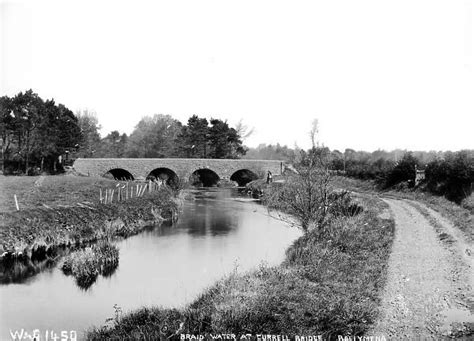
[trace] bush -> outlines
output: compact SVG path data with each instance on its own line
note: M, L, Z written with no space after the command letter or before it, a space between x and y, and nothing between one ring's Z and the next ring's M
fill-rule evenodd
M416 176L416 169L419 165L419 162L417 158L415 158L411 152L407 152L409 153L405 153L403 157L389 173L387 179L386 183L386 187L391 187L405 181L407 181L413 185L414 185L414 181Z
M468 197L472 192L472 182L474 182L474 157L468 155L467 151L461 151L453 154L448 154L445 159L438 159L431 162L428 165L425 172L427 189L435 194L447 196L446 198L459 204L463 199Z
M99 273L98 267L98 263L96 255L90 247L86 249L78 252L72 257L72 264L71 271L76 280L76 283L82 288L87 288L95 282Z
M61 267L64 274L68 275L71 274L74 276L79 287L86 289L92 285L100 274L104 276L109 276L114 272L118 265L119 259L119 252L118 248L107 241L101 241L90 248L90 247L68 255L64 260Z
M92 249L95 254L97 260L98 270L101 275L106 276L110 276L114 272L118 265L119 261L119 252L118 248L114 245L107 241L101 241L92 247Z

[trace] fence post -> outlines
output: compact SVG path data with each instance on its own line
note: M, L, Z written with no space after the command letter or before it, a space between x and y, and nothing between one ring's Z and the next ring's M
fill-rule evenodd
M17 211L19 211L19 207L17 197L15 193L14 198Z

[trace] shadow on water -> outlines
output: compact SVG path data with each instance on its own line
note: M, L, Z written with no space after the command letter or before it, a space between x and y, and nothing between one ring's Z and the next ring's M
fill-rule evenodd
M61 247L55 250L41 256L36 256L30 259L29 257L5 257L0 263L0 284L23 283L32 277L43 271L54 268L62 257L70 252L70 251L65 248Z

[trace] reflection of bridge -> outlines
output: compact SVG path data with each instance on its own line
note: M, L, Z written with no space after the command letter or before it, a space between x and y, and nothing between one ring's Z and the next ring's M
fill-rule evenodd
M241 185L253 179L260 177L264 177L269 170L275 175L281 174L283 167L283 162L276 160L258 160L236 159L107 159L77 159L74 163L74 168L78 173L91 176L103 176L108 173L118 179L145 179L150 176L172 179L184 181L189 181L192 175L198 175L198 177L209 179L214 182L220 179L237 181Z

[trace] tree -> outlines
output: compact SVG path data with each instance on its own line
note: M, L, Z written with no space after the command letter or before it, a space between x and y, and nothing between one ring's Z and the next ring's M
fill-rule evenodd
M124 158L126 150L127 147L128 137L125 133L121 134L116 130L109 133L106 137L101 140L97 150L96 156L103 158Z
M279 215L281 219L293 224L299 225L304 232L314 228L322 229L326 225L328 217L330 213L330 204L333 199L330 194L331 190L330 182L331 180L331 175L328 168L329 162L329 150L326 148L312 148L309 152L302 151L297 161L294 165L296 172L286 175L285 180L281 186L273 186L266 196L266 200L269 207Z
M246 149L242 145L242 141L236 130L228 126L227 122L217 119L211 119L210 123L212 125L209 130L209 138L210 148L209 157L218 159L227 158L233 159L238 158L246 153Z
M17 171L23 168L25 173L30 173L30 166L40 166L42 171L44 166L55 169L55 163L59 156L77 147L80 140L80 130L76 117L68 108L61 104L56 104L53 99L45 101L32 91L28 91L19 93L11 99L5 96L0 99L1 126L3 171L5 175L6 168Z
M244 124L242 118L237 124L235 128L235 129L237 133L243 141L244 141L254 133L254 128L250 128L246 125Z
M90 158L94 157L95 153L99 147L101 138L100 137L99 131L101 128L98 122L97 118L96 113L86 109L81 111L77 111L76 114L81 133L81 140L79 146L77 157Z
M272 145L261 144L255 148L249 148L244 157L244 158L249 159L279 160L290 162L294 162L296 155L296 151L293 149L286 146L281 146L280 144Z
M181 130L182 124L168 115L157 114L152 117L147 116L141 119L128 139L126 154L127 157L145 158L156 158L175 157L175 147L174 145L176 138Z
M317 140L316 140L318 132L319 132L319 123L318 119L314 119L312 122L312 126L310 132L309 132L312 144L312 147L315 148L317 144Z
M10 148L15 130L16 124L16 120L12 108L12 100L6 96L2 96L0 99L0 131L2 146L2 174L5 174L5 165L7 158L10 153L11 149Z
M445 159L436 159L430 162L425 171L427 189L438 195L445 195L448 199L459 203L465 198L469 196L472 192L472 184L474 181L474 155L469 155L469 151L460 151L456 153L446 153Z
M78 148L81 140L81 133L76 116L68 108L61 104L56 105L55 100L47 100L44 104L40 119L37 125L38 128L32 136L33 145L31 158L37 166L38 164L43 172L44 166L48 167L50 171L56 171L56 164L58 157Z
M25 173L28 173L30 155L32 151L32 144L31 142L33 134L36 130L40 121L41 114L44 104L43 100L35 93L31 89L23 93L21 92L12 99L13 103L13 110L17 123L16 129L18 141L17 153L25 161Z
M416 169L419 165L419 161L415 158L411 152L406 152L401 160L399 161L388 175L387 184L388 187L392 186L404 181L409 181L414 184L416 173Z
M206 118L200 118L195 114L188 119L187 125L182 127L180 132L176 139L177 152L178 156L190 158L207 158L208 150L209 124Z

